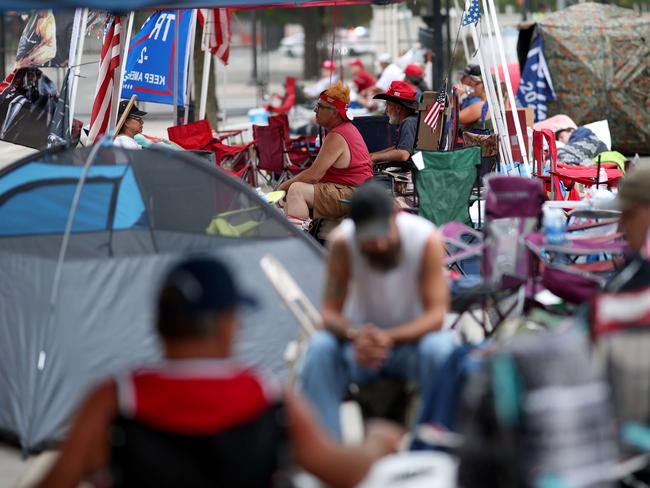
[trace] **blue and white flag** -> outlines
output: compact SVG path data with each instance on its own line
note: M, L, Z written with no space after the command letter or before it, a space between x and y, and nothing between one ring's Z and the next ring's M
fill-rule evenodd
M554 91L550 74L544 55L542 39L539 35L534 42L528 53L527 58L516 97L518 105L522 107L533 107L535 122L546 120L548 111L547 102L556 100L556 95Z
M180 12L180 20L178 30L179 41L175 44L175 32L176 10L163 10L155 12L146 20L141 29L133 39L130 45L124 73L123 87L121 97L128 100L134 94L141 101L172 105L175 90L174 83L174 67L176 56L173 48L178 45L178 88L177 107L186 105L186 93L190 47L190 37L189 33L192 22L193 10L183 8Z
M466 26L475 23L479 21L481 17L481 13L479 5L478 0L471 0L469 7L462 21L462 26Z

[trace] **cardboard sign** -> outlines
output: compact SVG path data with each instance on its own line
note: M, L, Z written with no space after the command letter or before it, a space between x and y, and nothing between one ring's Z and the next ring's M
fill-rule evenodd
M423 94L423 99L418 108L419 116L419 122L416 148L423 150L427 150L431 151L439 149L440 141L443 127L446 121L446 117L441 117L441 121L439 121L434 132L429 126L424 123L424 115L437 98L438 92L426 91Z
M521 150L517 136L512 110L508 109L506 112L506 119L508 134L512 152L513 160L517 162L523 162L523 159ZM531 108L519 108L517 111L525 147L526 155L530 154L528 144L528 133L527 128L530 127L532 128L534 123L534 110Z

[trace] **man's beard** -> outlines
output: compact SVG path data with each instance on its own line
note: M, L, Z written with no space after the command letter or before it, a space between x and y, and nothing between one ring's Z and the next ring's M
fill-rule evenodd
M370 252L364 251L363 254L371 268L373 268L378 271L387 272L397 267L401 259L401 243L397 242L387 250L382 252Z
M400 119L398 115L390 115L389 118L389 124L392 125L399 125L400 123Z

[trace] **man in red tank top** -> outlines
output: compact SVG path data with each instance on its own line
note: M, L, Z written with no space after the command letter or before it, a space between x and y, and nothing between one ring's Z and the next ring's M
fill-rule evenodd
M367 147L360 133L350 121L351 117L348 111L349 95L349 88L339 82L322 93L315 107L316 120L328 133L314 163L306 170L280 185L279 190L287 191L285 211L290 221L296 226L305 230L309 228L310 217L337 219L347 215L347 205L341 200L348 200L356 188L373 176L372 165Z

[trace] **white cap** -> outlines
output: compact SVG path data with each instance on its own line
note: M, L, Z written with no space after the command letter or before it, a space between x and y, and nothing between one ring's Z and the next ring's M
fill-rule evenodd
M381 53L378 57L378 62L381 63L390 63L392 62L392 58L390 54L388 53Z

